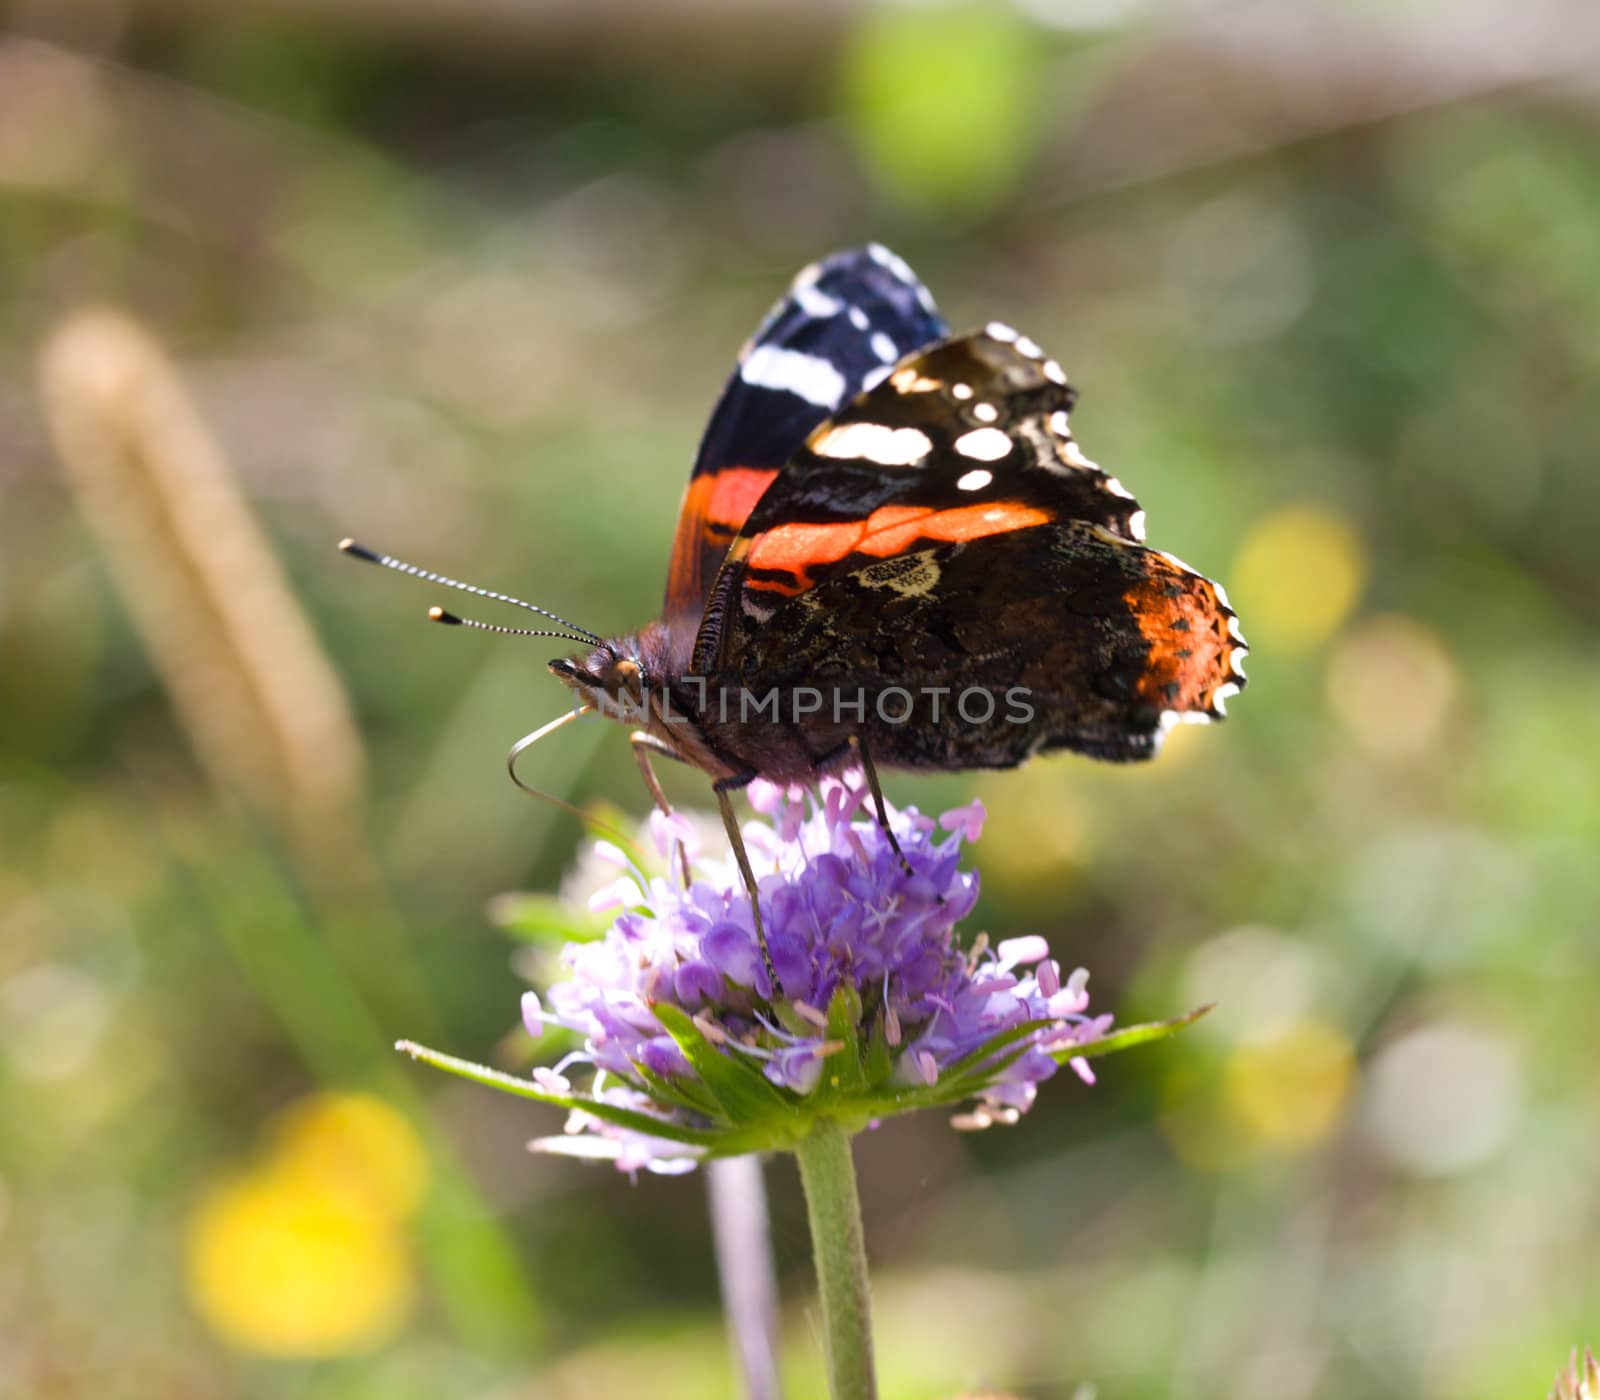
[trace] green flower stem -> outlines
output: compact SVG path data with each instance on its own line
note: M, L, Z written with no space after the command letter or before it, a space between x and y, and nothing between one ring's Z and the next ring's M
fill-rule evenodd
M831 1400L874 1400L877 1394L870 1323L870 1300L862 1224L848 1131L834 1119L822 1118L795 1149L808 1209L822 1313Z

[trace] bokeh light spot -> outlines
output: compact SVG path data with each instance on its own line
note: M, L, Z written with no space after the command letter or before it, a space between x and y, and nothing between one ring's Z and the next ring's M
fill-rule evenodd
M1416 1028L1384 1048L1372 1065L1365 1117L1367 1134L1390 1161L1421 1176L1443 1176L1463 1170L1489 1157L1508 1138L1522 1099L1522 1077L1517 1055L1501 1036L1483 1028L1462 1024L1437 1023Z
M1330 707L1358 743L1378 757L1397 761L1422 755L1438 741L1458 689L1458 673L1451 656L1434 633L1410 619L1391 615L1369 619L1340 641L1331 659L1326 683Z
M110 1016L110 1000L97 979L65 963L49 963L33 967L0 984L0 1053L13 1071L26 1078L49 1081L71 1075L88 1064L100 1044Z
M998 891L1025 896L1048 881L1052 897L1059 898L1085 860L1088 837L1087 814L1071 792L1058 769L1042 764L978 784L978 795L984 799L988 812L984 875L987 884Z
M1224 1093L1231 1115L1242 1128L1264 1146L1299 1151L1317 1145L1337 1126L1348 1096L1354 1072L1354 1055L1349 1041L1337 1027L1307 1019L1269 1040L1247 1043L1234 1052L1226 1069Z
M1015 186L1037 140L1035 40L1029 26L1007 6L958 5L951 7L888 7L868 13L857 26L845 54L841 76L842 96L851 131L865 159L887 186L912 203L974 214L991 207Z
M1361 541L1349 523L1331 511L1315 506L1292 506L1271 513L1258 522L1246 538L1229 576L1230 590L1239 607L1247 635L1256 648L1304 651L1323 643L1341 625L1359 598L1367 576L1367 557Z
M1315 945L1266 926L1248 925L1233 928L1201 944L1185 959L1178 1001L1185 1005L1217 1004L1217 1010L1195 1026L1194 1034L1205 1039L1233 1043L1246 1038L1261 1040L1286 1032L1339 989L1339 977L1329 958Z

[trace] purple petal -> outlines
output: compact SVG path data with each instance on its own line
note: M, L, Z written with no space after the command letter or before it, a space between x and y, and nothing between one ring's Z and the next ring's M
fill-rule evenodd
M1049 956L1049 946L1047 940L1038 935L1027 935L1022 937L1000 941L996 949L1001 969L1008 970L1019 965L1036 964Z
M741 986L754 986L759 965L759 949L753 934L734 924L725 922L715 925L700 941L700 952L705 961L730 981Z
M975 842L980 838L986 818L986 810L981 800L975 798L965 806L944 812L939 819L939 824L947 831L958 832L966 842Z
M709 964L698 960L691 960L680 965L673 974L673 988L676 1001L686 1008L696 1008L702 1004L714 1002L723 992L723 979L721 973Z
M668 1035L661 1035L652 1038L643 1044L636 1057L638 1061L657 1075L665 1076L689 1073L689 1065L678 1045Z
M530 990L523 993L521 1000L521 1014L523 1023L528 1034L535 1039L541 1038L544 1031L544 1023L542 1005L536 992Z
M652 842L659 855L665 858L672 855L677 844L681 843L691 859L698 853L698 834L692 821L684 814L676 812L667 814L655 809L650 814L648 821Z

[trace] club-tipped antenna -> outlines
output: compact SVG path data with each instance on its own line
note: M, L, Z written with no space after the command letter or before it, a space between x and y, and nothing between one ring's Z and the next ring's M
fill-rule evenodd
M428 610L428 619L449 626L457 626L506 635L555 638L585 645L592 644L593 638L547 630L513 627L488 623L460 616L437 605Z
M510 595L469 584L420 567L394 557L371 550L350 538L344 538L339 545L340 550L363 561L400 572L411 576L533 612L556 622L579 636L567 639L604 647L604 639L592 632L551 611ZM563 635L554 633L531 633L530 635ZM493 629L511 632L516 629ZM487 627L487 624L465 624ZM456 619L456 623L464 623L463 619Z

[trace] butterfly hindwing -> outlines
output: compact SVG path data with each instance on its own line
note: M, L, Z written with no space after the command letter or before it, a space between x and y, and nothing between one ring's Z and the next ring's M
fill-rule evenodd
M1115 761L1150 757L1167 729L1181 718L1220 718L1227 698L1243 687L1243 647L1232 612L1217 586L1172 558L1084 522L1060 520L958 541L920 543L885 559L856 559L812 588L778 605L765 626L752 630L724 673L730 684L757 687L814 687L825 695L819 715L839 713L833 694L864 700L837 737L818 731L812 743L820 754L853 729L862 729L885 766L936 769L1014 766L1038 751L1064 748Z
M669 571L664 615L691 638L726 550L769 484L794 461L810 432L908 354L947 333L928 292L902 260L877 244L832 255L802 271L745 347L706 428L680 513Z

